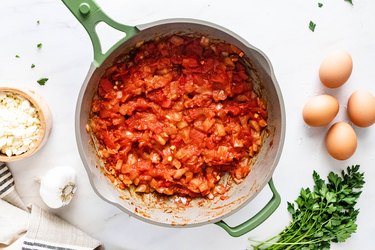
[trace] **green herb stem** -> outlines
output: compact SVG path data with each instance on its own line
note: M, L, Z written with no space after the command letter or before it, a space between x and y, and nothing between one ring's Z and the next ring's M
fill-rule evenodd
M364 174L359 172L359 165L348 167L340 176L332 172L327 176L328 182L326 183L314 170L313 179L315 184L312 192L309 188L301 189L299 197L295 201L297 208L292 204L288 202L288 210L292 217L291 223L277 235L265 241L250 241L259 243L253 249L284 250L300 248L312 250L329 249L331 242L343 242L352 235L356 231L357 227L356 221L359 211L354 208L361 193L360 189L364 186Z

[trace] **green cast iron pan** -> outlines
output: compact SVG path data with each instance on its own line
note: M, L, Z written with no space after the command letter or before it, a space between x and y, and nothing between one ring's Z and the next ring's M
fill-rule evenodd
M284 104L279 86L274 75L271 64L265 54L234 33L224 28L214 24L198 20L188 19L175 19L163 20L133 27L117 23L107 16L93 0L62 0L65 4L85 28L91 39L94 50L94 59L85 81L82 86L77 103L75 123L77 145L92 186L99 197L127 213L144 221L163 226L188 227L201 225L209 223L215 223L223 228L232 236L239 236L245 234L259 225L265 220L276 210L280 203L280 197L276 190L272 181L272 175L280 158L285 136L285 115ZM230 197L224 201L217 198L213 200L203 199L194 199L189 206L182 208L172 201L175 197L161 201L149 194L140 196L128 191L121 192L115 189L99 169L102 164L98 158L92 139L86 129L92 99L96 93L98 83L106 68L110 67L119 56L128 53L138 42L151 40L159 36L171 35L176 33L203 35L210 38L222 40L238 47L245 53L247 62L252 72L258 72L252 75L256 90L267 101L269 117L268 121L268 134L264 138L263 144L250 173L242 183L231 188L226 195ZM273 194L271 200L254 216L238 226L230 227L222 220L247 204L264 188L268 184ZM103 53L99 38L95 30L96 24L103 22L115 29L124 32L124 37L107 51Z

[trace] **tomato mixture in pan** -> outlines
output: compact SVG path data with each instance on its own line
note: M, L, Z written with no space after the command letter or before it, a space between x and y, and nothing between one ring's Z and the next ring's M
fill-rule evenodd
M105 164L106 174L115 185L122 190L133 186L136 192L143 193L157 192L161 194L212 198L227 192L228 186L219 180L228 172L236 183L240 183L250 172L250 160L259 150L262 142L261 137L262 130L267 126L267 117L266 104L253 90L251 81L241 61L244 53L235 46L203 37L194 37L173 35L137 45L131 52L106 70L99 83L97 96L92 103L89 126L99 143L98 153Z

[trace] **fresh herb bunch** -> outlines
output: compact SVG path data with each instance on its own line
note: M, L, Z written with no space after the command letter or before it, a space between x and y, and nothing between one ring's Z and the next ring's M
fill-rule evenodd
M288 202L288 210L292 217L292 223L276 236L255 246L254 250L265 249L269 250L284 249L294 249L313 250L330 249L331 242L343 242L347 239L356 231L357 227L356 220L360 209L354 208L361 193L360 189L364 186L364 174L359 172L359 164L348 168L347 171L342 171L341 176L334 173L330 172L328 176L328 183L321 179L319 175L314 171L313 178L315 184L313 192L308 188L302 188L299 196L296 200L297 208L292 204Z

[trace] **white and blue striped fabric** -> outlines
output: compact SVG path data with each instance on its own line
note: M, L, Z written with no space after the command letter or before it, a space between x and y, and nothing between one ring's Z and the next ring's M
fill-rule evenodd
M5 163L0 162L0 199L4 198L6 196L14 190L14 182L13 177L9 169Z
M29 209L24 205L15 188L15 183L11 171L5 163L0 162L0 250L5 243L5 249L40 250L88 250L99 249L101 245L100 242L92 238L80 230L64 220L42 209L35 205L31 205ZM11 218L6 218L5 214L12 215ZM16 216L22 213L27 216ZM9 231L11 227L14 231ZM5 215L2 218L1 214Z
M15 189L15 183L12 174L10 170L6 164L2 162L0 162L0 199L1 199L8 202L14 206L15 206L23 210L28 211L28 210L24 203L23 203Z

